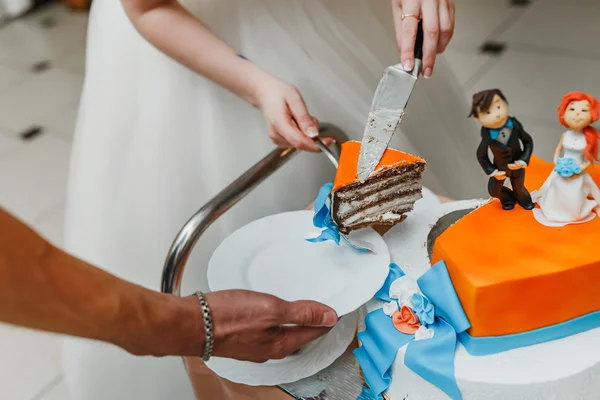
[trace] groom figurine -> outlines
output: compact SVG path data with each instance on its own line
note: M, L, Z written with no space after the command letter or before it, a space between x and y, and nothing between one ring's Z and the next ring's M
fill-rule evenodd
M477 158L482 168L489 177L488 190L491 196L500 200L504 210L512 210L517 202L523 208L530 211L535 207L530 195L524 185L525 177L525 171L533 151L533 140L516 118L509 116L508 103L503 93L497 88L476 93L473 97L472 109L469 117L472 117L482 125L481 132L481 142L477 150ZM512 190L504 186L506 178L511 182ZM488 148L493 155L493 162L488 155Z

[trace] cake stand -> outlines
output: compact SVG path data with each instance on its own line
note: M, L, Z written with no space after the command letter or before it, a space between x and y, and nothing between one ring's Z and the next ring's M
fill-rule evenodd
M465 400L597 400L600 387L600 328L558 340L485 357L471 357L460 344L455 361L457 382ZM276 149L225 189L196 213L180 231L168 255L163 272L161 288L163 292L180 295L181 279L187 258L199 238L212 223L290 159L295 153L295 149ZM384 237L390 250L392 258L407 274L417 278L429 265L429 253L434 239L447 227L475 206L481 201L467 201L417 209L401 224L390 230ZM359 366L350 349L330 366L314 376L278 388L290 398L302 400L354 400L360 395L363 382ZM399 351L393 369L393 382L385 397L390 400L448 400L446 395L403 365L404 348ZM334 125L322 124L321 136L335 138L339 154L339 145L347 140L346 135ZM372 301L361 311L363 320L365 313L382 305L376 301Z

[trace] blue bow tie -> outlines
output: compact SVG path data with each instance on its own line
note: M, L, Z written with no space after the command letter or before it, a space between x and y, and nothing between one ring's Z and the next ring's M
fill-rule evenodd
M510 118L509 117L506 123L502 128L498 129L489 129L490 136L493 140L497 139L500 134L501 131L506 128L511 129L514 127L513 120Z

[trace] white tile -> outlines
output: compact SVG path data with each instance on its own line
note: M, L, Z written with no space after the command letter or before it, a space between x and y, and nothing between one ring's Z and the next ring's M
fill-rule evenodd
M507 96L511 106L511 112L517 115L529 116L546 121L557 121L556 109L565 93L575 90L585 91L600 97L600 61L553 55L513 51L509 49L487 73L475 84L473 91L498 87L503 90Z
M34 223L34 227L42 236L55 245L59 247L63 246L64 220L65 213L63 208L62 207L44 216Z
M83 12L72 11L69 7L65 6L58 2L41 8L36 12L28 15L23 19L29 22L41 26L44 20L48 17L54 17L58 25L78 26L85 31L87 25L88 15L87 13Z
M451 68L459 81L461 85L465 85L476 76L476 75L482 68L495 60L492 56L484 55L474 52L467 52L455 51L449 48L444 54L449 63Z
M61 380L59 383L42 396L41 396L39 400L70 400L71 396L67 388L66 384Z
M501 35L499 39L512 43L524 44L538 46L546 46L557 49L600 57L600 50L597 45L600 37L600 25L597 20L600 15L600 2L588 3L583 1L576 5L571 2L559 1L543 1L534 3L511 28ZM578 66L574 63L572 69L577 70Z
M19 132L39 123L40 119L61 110L74 103L79 99L83 81L82 77L56 69L52 69L38 75L34 75L22 84L0 92L0 126L5 127L15 132Z
M9 67L5 65L0 64L0 90L4 90L22 83L32 75L20 68L14 67Z
M66 186L70 147L69 142L45 135L26 143L23 149L8 156L0 157L0 204L8 210L28 223L32 223L45 214L61 205L65 197Z
M40 125L46 130L47 130L53 134L56 134L67 139L71 140L73 136L79 107L78 106L78 102L68 105L65 109L59 110L43 117L38 120Z
M55 67L59 68L68 72L76 74L80 76L84 76L85 72L85 48L80 48L75 51L69 55L57 60L54 64Z
M509 7L505 3L497 1L493 2L478 2L480 1L466 4L457 4L456 9L455 32L451 46L457 49L474 51L480 47L482 43L488 39L493 38L492 35L497 29L511 19L522 13L522 10Z
M54 6L23 19L11 23L4 27L0 33L0 58L15 65L29 67L35 63L44 60L54 61L68 54L76 49L85 47L86 23L87 19L85 14L75 14L67 12L62 6ZM43 28L43 21L50 17L55 21L55 26L48 28Z
M0 132L0 162L3 156L8 156L19 150L23 148L24 144L23 142L16 138L15 138L13 134L8 134L5 132Z
M61 338L57 336L30 330L22 329L7 325L0 324L0 367L1 399L28 400L33 398L45 389L60 373L60 358Z

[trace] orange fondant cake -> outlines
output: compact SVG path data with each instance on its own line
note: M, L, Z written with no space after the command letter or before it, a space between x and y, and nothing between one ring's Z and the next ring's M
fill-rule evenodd
M600 280L600 217L588 223L555 227L547 227L537 222L531 212L518 208L508 212L501 209L500 201L494 200L471 213L446 230L435 242L432 263L443 260L446 264L462 305L471 324L470 335L475 337L507 335L524 332L561 323L592 312L600 310L600 297L597 293ZM532 190L538 189L553 169L553 165L532 156L526 175L526 187ZM588 171L595 181L600 181L600 166L592 166Z
M419 182L425 166L424 160L419 157L396 150L387 149L373 175L363 182L359 182L357 172L361 142L350 141L343 144L333 190L333 217L341 232L346 233L353 230L376 224L392 225L402 221L406 216L406 212L412 210L415 201L421 197L421 186Z

